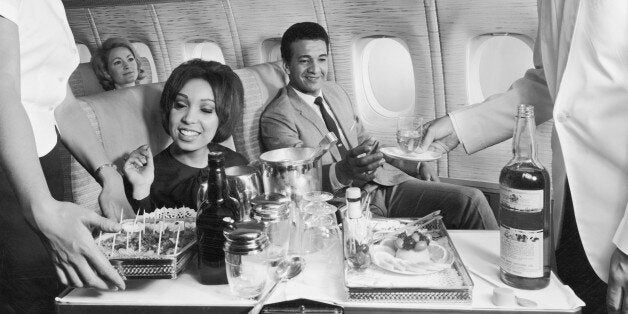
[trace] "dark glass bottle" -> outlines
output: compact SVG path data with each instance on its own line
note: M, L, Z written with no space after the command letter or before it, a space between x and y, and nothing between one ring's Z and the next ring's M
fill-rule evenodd
M519 105L513 140L513 157L502 170L500 176L500 209L499 213L500 235L500 277L502 281L514 287L522 289L540 289L549 285L551 260L553 249L551 222L550 195L550 178L548 172L540 163L537 158L535 139L535 128L534 107L527 105Z
M196 219L197 237L197 242L199 251L198 258L198 266L200 274L200 283L207 285L227 284L227 279L225 267L225 258L223 248L225 240L223 229L230 227L232 221L239 221L239 202L229 195L229 188L226 175L224 169L224 155L220 152L210 152L208 158L207 174L208 178L206 194L200 204Z

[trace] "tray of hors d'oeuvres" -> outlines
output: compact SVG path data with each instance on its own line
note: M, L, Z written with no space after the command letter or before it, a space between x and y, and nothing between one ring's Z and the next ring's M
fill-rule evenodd
M177 277L179 273L183 271L195 252L194 248L196 243L196 212L192 209L183 206L182 208L163 208L157 209L153 212L139 215L134 219L121 220L122 231L115 233L105 233L98 236L95 240L100 249L109 259L121 274L128 279L172 279Z
M370 223L372 238L368 247L371 265L363 269L358 269L345 266L345 283L350 301L413 302L419 303L432 302L471 303L473 283L452 242L438 212L421 219L412 220L406 219L373 219Z

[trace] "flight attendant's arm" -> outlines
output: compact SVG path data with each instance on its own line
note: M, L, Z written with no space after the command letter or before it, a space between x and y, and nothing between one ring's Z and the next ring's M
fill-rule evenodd
M3 34L3 43L0 47L0 118L0 163L19 201L26 219L32 226L43 233L45 242L62 283L78 287L87 286L105 289L114 285L124 289L124 282L96 246L88 227L96 227L107 232L117 232L121 227L110 220L101 217L95 213L71 203L56 201L50 194L37 154L34 136L29 119L21 102L19 34L17 25L0 15L0 34Z
M624 313L628 311L628 253L628 226L628 204L625 211L625 215L620 224L613 238L613 242L617 247L611 257L609 272L607 296L607 302L609 313L619 312L623 310Z
M67 90L66 97L61 105L59 105L55 111L55 116L62 141L72 154L96 179L102 186L102 190L99 197L99 204L105 216L116 221L120 219L120 211L124 210L124 217L131 218L135 215L124 193L124 187L121 175L113 167L100 167L100 166L111 163L88 120L68 85ZM100 168L99 172L95 173Z
M553 108L553 101L549 92L542 65L542 58L538 38L534 50L534 62L535 68L528 70L522 78L514 82L510 89L504 93L493 95L481 103L466 106L434 121L428 122L422 148L426 150L431 146L440 147L443 152L452 151L461 141L467 153L471 154L512 137L513 120L519 104L529 104L535 107L536 124L540 124L552 118Z

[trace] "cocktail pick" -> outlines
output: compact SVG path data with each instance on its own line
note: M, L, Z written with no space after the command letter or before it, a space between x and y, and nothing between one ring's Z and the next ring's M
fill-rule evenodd
M126 231L126 248L127 252L129 248L129 233L130 232Z
M112 246L111 250L110 257L113 256L115 247L115 244L117 233L114 233L112 240Z
M156 252L158 256L160 253L161 245L163 229L164 224L163 223L160 227L159 237L158 242L157 252Z
M123 209L121 209L120 222L121 223L122 223L123 217Z
M102 235L102 230L100 230L97 244L100 248Z
M177 253L177 251L178 245L180 232L181 228L181 224L179 223L178 225L176 238L175 242L174 255L178 254Z
M138 232L138 252L141 253L142 239L142 230L141 228Z
M142 212L143 222L143 231L145 231L146 221L146 216L145 216L146 214L144 208Z

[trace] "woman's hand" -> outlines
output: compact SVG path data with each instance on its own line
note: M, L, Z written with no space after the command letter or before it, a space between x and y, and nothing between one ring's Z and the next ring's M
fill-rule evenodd
M74 287L93 287L99 289L125 289L125 283L96 245L88 228L93 228L107 232L117 232L121 229L120 225L91 211L72 203L58 201L50 199L47 203L32 208L34 223L44 236L42 240L49 252L59 277L62 283Z
M125 175L130 183L133 185L133 199L140 200L149 195L151 186L154 179L154 167L152 154L149 146L145 144L130 153L125 162L123 170Z

